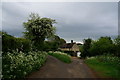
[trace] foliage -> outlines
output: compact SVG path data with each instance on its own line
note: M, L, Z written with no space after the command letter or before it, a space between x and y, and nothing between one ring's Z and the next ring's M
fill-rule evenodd
M99 76L108 77L115 78L119 78L120 74L120 58L118 57L116 57L112 55L101 55L103 56L99 56L87 59L85 61L88 65L89 66L96 71L97 71Z
M49 52L48 54L55 57L63 62L67 63L71 63L72 62L70 56L64 53L58 52Z
M15 43L14 45L15 41L14 37L10 35L5 32L2 32L2 46L3 44L2 48L3 52L7 52L13 50L15 50Z
M31 48L30 41L28 39L20 38L16 38L10 35L5 32L2 32L2 43L3 47L2 45L2 50L4 53L7 52L12 52L14 50L25 52L27 52L31 50Z
M0 80L2 77L2 51L0 51Z
M3 73L1 74L3 74L3 78L22 78L24 77L31 72L40 68L44 63L46 59L47 54L46 52L42 52L38 51L40 52L28 52L27 56L25 53L21 52L12 52L14 53L7 52L7 54L3 54L3 58L2 56L4 63L3 62L2 66L3 70L2 68Z
M56 35L52 36L51 39L50 37L48 41L51 45L50 46L52 51L56 51L58 48L60 44L60 37Z
M26 32L24 32L26 38L30 39L32 42L34 46L34 49L40 50L44 49L43 48L45 38L47 38L55 34L55 27L53 25L55 22L56 24L55 20L48 18L42 18L37 14L33 13L28 17L30 17L27 22L22 23L24 24L24 29L25 27Z
M59 47L65 43L66 43L66 41L58 36L56 35L53 36L48 39L48 41L45 41L44 44L44 50L47 51L54 51L58 50Z
M111 38L106 36L107 37L100 37L98 40L94 41L90 39L85 39L84 42L83 46L81 48L81 52L82 54L81 55L83 58L88 57L99 55L108 54L113 54L117 56L119 55L119 49L120 45L119 44L120 40L119 42L120 39L118 38L115 39L113 43L113 40Z
M97 59L102 62L112 64L112 65L115 64L114 66L118 66L119 65L120 67L120 58L113 55L108 54L106 55L96 56Z
M44 41L44 49L43 50L48 52L49 51L50 51L52 47L51 48L52 44L52 43L48 41Z
M120 57L120 36L119 36L115 39L114 40L114 41L116 53L115 55Z
M19 46L18 49L18 51L27 52L31 51L31 46L33 46L29 43L31 43L30 40L22 38L16 38L16 45Z
M81 57L86 58L88 56L90 56L89 49L90 49L92 40L89 38L88 39L84 39L84 43L82 47L82 52Z
M115 51L114 45L110 37L102 37L97 40L99 41L94 42L89 50L91 56L101 55L106 53L106 54L110 53L114 53Z

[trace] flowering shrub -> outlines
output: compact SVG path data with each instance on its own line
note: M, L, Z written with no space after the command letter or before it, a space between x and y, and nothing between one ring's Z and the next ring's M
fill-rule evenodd
M120 57L119 57L112 55L108 54L106 55L101 55L93 57L87 57L87 59L96 59L100 61L100 62L112 64L112 63L116 64L115 63L118 65L120 65Z
M100 61L104 62L105 63L114 64L116 67L117 65L120 66L120 57L118 57L111 55L103 55L95 57Z
M3 72L3 78L22 78L24 77L31 72L40 68L44 63L46 59L47 55L47 54L46 52L42 52L38 51L39 52L28 52L28 54L22 53L24 52L18 52L20 53L16 52L10 53L8 52L7 54L3 54L3 64L2 66L3 70L2 74Z

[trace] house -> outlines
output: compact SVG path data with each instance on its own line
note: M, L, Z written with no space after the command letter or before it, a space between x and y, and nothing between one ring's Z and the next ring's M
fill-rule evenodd
M63 51L71 55L72 56L77 56L77 52L81 51L79 50L79 46L75 43L74 44L73 40L71 40L71 43L66 43L59 47L61 48L58 48L62 51Z
M78 46L82 46L82 43L77 43Z

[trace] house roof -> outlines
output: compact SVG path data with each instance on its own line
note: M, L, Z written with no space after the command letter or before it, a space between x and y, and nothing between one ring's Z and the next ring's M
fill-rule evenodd
M82 43L77 43L77 45L82 45Z
M68 43L64 44L61 46L59 47L62 48L72 48L72 46L76 43Z

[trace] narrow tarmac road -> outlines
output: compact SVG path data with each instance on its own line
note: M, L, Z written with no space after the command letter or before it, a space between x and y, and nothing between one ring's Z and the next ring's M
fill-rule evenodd
M86 64L84 64L83 60L78 59L76 58L72 58L72 63L68 64L67 64L63 62L62 62L54 57L50 56L49 55L47 61L43 67L42 67L37 71L30 74L27 78L96 78L92 71L90 71L92 70L88 68Z

